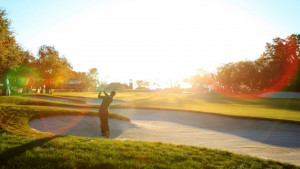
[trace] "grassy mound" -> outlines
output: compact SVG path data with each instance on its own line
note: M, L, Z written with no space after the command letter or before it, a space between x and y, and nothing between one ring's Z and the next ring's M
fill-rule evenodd
M74 101L85 103L85 101L83 100L73 98L69 97L60 96L56 95L43 94L39 93L28 93L26 94L22 94L19 96L33 96L37 98L41 97L39 96L44 97L51 97L56 98L69 100Z
M0 96L0 105L29 105L46 106L59 106L72 107L87 108L96 107L96 108L100 106L94 105L75 104L73 103L66 103L55 101L45 100L33 98L28 98L20 96L10 96L8 97L4 96Z

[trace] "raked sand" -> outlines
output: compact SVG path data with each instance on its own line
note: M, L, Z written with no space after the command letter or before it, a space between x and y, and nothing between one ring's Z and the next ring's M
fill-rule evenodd
M267 159L277 160L294 164L300 165L300 125L296 124L292 124L274 121L237 119L228 117L213 115L180 111L145 110L139 109L111 109L112 112L123 114L131 118L131 122L122 121L110 119L109 122L111 135L111 139L151 141L157 141L167 143L191 145L227 150L232 152L254 156ZM29 122L29 125L34 129L44 132L49 132L61 135L69 135L91 137L100 137L99 121L99 117L75 116L58 116L41 119L37 119Z

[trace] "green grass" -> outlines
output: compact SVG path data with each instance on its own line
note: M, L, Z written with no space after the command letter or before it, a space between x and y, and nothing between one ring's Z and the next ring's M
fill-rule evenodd
M90 105L84 104L66 103L55 101L46 100L34 98L28 98L20 96L9 96L11 97L0 96L0 105L11 105L9 104L18 105L29 105L46 106L54 106L67 107L71 107L88 108L97 108L100 106L98 105ZM48 97L53 97L49 95L48 95Z
M200 112L212 113L221 115L232 116L243 118L258 118L284 121L300 123L300 99L283 99L269 98L261 99L263 98L249 99L240 99L228 97L220 94L215 93L205 94L186 94L182 93L160 92L117 92L116 99L123 100L130 103L129 105L119 105L116 107L143 108L163 109L180 110ZM82 92L72 92L68 93L53 93L57 95L88 97L97 97L97 93L87 92L88 93Z
M98 93L96 92L54 92L53 95L56 96L63 96L61 97L68 96L80 97L84 97L97 98L98 97Z
M163 169L204 168L245 168L243 169L254 168L290 169L298 167L292 165L268 160L264 160L248 156L234 154L229 152L190 146L132 141L125 141L96 138L91 138L68 136L37 139L30 139L17 136L8 133L0 129L0 168L5 169L10 169L17 168L28 169L37 168L41 169L45 168L64 169L78 168L83 169L94 169L99 168L103 169L126 168L159 168Z

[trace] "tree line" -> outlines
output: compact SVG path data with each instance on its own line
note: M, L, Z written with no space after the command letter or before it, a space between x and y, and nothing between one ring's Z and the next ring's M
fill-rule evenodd
M61 86L66 80L70 79L77 80L82 86L83 90L95 90L98 82L97 75L97 69L93 68L88 72L78 72L74 71L71 65L66 58L59 53L54 46L42 45L38 50L37 57L34 57L33 54L28 51L23 49L16 41L16 39L12 31L11 32L10 22L5 11L5 10L0 9L0 77L1 81L6 76L10 81L10 85L16 87L21 87L25 89L34 88L38 88L44 85L53 88L57 88Z
M201 90L206 85L212 85L220 91L235 94L245 94L257 93L265 91L275 91L279 90L294 91L300 92L300 43L300 34L293 34L284 39L280 38L276 38L270 43L266 43L265 50L259 58L253 61L248 61L230 62L219 67L215 73L200 72L200 73L185 80L185 81L189 83L196 89Z

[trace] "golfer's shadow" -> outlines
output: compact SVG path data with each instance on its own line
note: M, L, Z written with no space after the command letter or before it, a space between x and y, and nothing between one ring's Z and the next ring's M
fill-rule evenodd
M21 155L25 153L26 151L31 150L37 147L39 147L43 145L48 143L48 142L57 138L61 137L63 136L54 136L56 137L51 137L39 139L34 140L30 141L26 142L28 143L21 144L17 146L11 148L7 148L6 150L1 152L0 155L0 168L3 167L10 161L12 162L16 158ZM3 132L1 129L0 132Z

